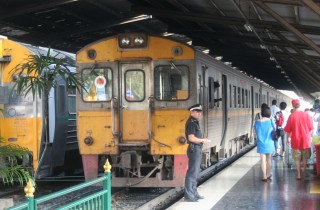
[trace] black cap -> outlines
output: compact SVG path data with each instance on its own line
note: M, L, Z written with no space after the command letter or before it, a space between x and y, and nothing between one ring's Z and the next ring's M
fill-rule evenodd
M187 109L190 111L202 111L202 107L201 104L195 104L193 105Z

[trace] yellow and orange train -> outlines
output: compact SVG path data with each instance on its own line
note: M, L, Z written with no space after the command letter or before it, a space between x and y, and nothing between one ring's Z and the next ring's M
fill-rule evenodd
M196 103L201 103L204 108L201 124L203 136L212 140L203 149L202 167L207 167L222 159L230 157L238 153L245 145L254 143L252 135L252 128L255 114L259 112L261 103L270 104L272 99L288 102L289 98L278 91L242 73L189 45L163 37L155 36L139 33L128 33L99 40L84 47L76 54L77 71L81 76L84 86L82 92L77 95L77 118L78 140L83 162L85 174L87 180L97 177L99 165L103 164L106 157L112 162L112 187L168 187L183 186L187 165L185 130L185 123L189 116L188 107ZM217 88L215 84L219 84L221 88Z
M13 89L15 81L18 79L17 75L12 75L13 69L21 63L25 63L29 56L37 54L47 56L48 49L12 41L5 38L0 38L0 105L4 115L0 117L0 136L4 138L0 145L5 145L12 144L27 148L31 154L23 158L23 164L30 167L32 173L37 172L37 178L46 177L65 172L70 174L77 168L74 168L76 161L78 169L82 167L80 159L76 131L76 94L75 90L69 92L63 79L59 80L57 87L51 89L50 92L48 106L49 117L47 128L49 136L48 142L45 141L44 107L45 103L43 99L37 96L34 101L31 92L26 96L17 94ZM74 55L50 49L51 55L59 58L68 57L72 60L75 60Z

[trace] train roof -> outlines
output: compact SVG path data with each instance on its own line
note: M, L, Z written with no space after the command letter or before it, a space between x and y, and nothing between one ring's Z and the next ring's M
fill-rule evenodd
M72 62L74 65L75 61L75 54L58 50L44 47L36 46L32 46L34 45L18 42L22 45L29 49L32 53L37 54L44 56L46 56L47 55L49 50L50 50L50 56L55 57L60 59L64 58L68 58L68 60Z
M319 3L315 1L290 1L286 0L270 1L232 1L218 0L142 1L119 0L101 1L66 1L12 0L10 1L1 1L0 18L0 34L7 36L11 39L39 46L52 46L52 48L74 53L89 43L99 39L120 33L131 31L140 31L148 33L173 37L184 42L192 41L194 45L204 50L209 49L211 55L222 56L224 61L230 62L243 71L265 81L272 86L278 89L293 90L306 97L312 97L312 93L319 92L320 80L319 68L320 62L320 51L318 45L320 38L320 28Z

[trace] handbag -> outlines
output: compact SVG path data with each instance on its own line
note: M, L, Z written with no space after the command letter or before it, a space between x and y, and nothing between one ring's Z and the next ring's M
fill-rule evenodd
M274 130L271 132L272 140L274 140L274 141L278 139L277 132Z
M273 129L271 133L272 140L274 140L274 141L278 139L277 133L275 129L273 128ZM271 120L272 121L271 119L270 122L272 126L273 127Z

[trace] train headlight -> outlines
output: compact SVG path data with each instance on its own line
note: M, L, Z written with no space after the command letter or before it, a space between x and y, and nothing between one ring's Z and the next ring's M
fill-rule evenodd
M185 144L187 142L186 138L181 136L181 137L178 138L179 143L181 144Z
M134 44L138 46L142 45L144 43L144 39L143 38L139 36L140 37L135 37L134 40Z
M118 46L122 49L131 49L146 48L147 46L147 35L143 33L126 33L118 35Z
M89 136L84 139L84 143L89 146L90 145L92 145L94 140L93 139L91 136Z
M127 37L123 37L121 40L121 46L129 46L130 43L130 39Z

